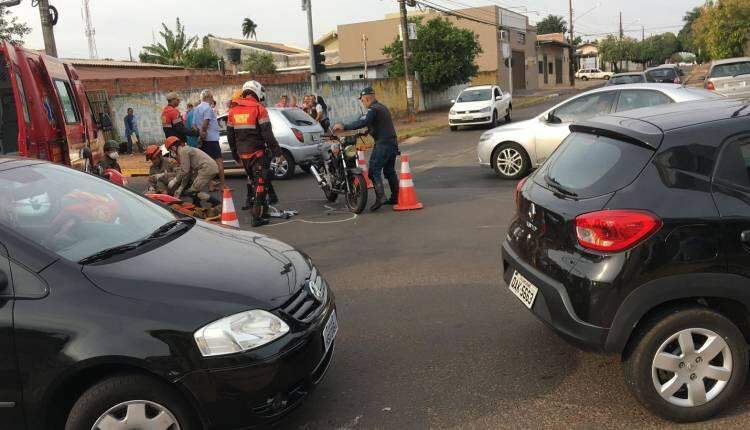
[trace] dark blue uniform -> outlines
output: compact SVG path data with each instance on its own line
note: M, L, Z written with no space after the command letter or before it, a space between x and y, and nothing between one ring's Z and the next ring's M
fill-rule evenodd
M355 121L344 125L345 130L354 130L367 127L375 142L375 146L369 161L369 175L375 186L383 186L382 178L383 174L389 183L392 199L397 199L399 182L395 169L396 158L399 154L396 132L390 112L386 106L375 100L364 116Z

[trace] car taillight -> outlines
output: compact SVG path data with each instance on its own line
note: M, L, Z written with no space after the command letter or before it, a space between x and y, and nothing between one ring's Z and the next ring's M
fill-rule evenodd
M520 210L520 196L521 190L527 178L526 176L525 178L521 179L517 184L515 192L515 200L516 208Z
M679 77L677 77L674 79L674 83L676 84L680 84L681 82Z
M304 142L304 137L303 133L299 130L295 128L292 128L291 130L299 142Z
M715 86L713 82L711 81L707 81L705 85L705 89L712 91L715 90Z
M657 230L661 227L662 221L654 215L646 211L630 210L604 210L578 216L575 221L578 243L585 248L608 252L617 252L625 250L633 246L638 242Z

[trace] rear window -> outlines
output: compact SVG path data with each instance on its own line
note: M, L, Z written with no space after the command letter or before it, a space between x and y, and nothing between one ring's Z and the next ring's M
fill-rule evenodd
M740 62L717 65L712 69L709 78L735 77L734 76L750 74L750 62L744 61L745 62Z
M574 131L553 154L535 179L539 185L549 188L548 180L573 193L579 198L590 198L617 191L632 182L650 159L654 151L638 145L613 138Z
M285 118L292 124L298 126L310 126L316 124L316 121L302 110L295 108L290 109L281 109L280 111Z
M676 71L672 68L665 68L661 69L656 69L646 72L650 77L658 83L663 82L673 82L677 77Z
M628 84L637 83L641 83L646 82L642 75L624 75L622 76L615 76L610 79L609 84L611 85Z

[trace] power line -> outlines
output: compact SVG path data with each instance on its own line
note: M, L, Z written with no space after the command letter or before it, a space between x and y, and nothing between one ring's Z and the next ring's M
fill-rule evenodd
M685 24L676 24L678 25L673 25L653 27L647 28L627 29L623 29L623 33L630 33L646 31L661 30L676 28L682 28ZM599 36L610 35L619 33L619 29L618 31L614 31L597 33L583 34L578 34L581 36Z

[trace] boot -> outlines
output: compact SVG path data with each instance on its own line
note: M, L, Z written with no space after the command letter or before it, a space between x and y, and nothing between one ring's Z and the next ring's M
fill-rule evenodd
M241 210L248 210L252 209L253 205L253 188L251 184L247 184L247 194L246 199L244 204L241 208Z
M258 227L263 226L269 224L269 220L261 217L255 218L257 217L253 217L252 220L252 224L251 222L252 227Z
M374 189L376 197L374 202L370 209L373 212L378 210L386 201L384 188L382 183L374 183Z
M394 190L391 190L391 197L384 203L387 205L394 205L398 204L398 189L396 189L394 193Z

